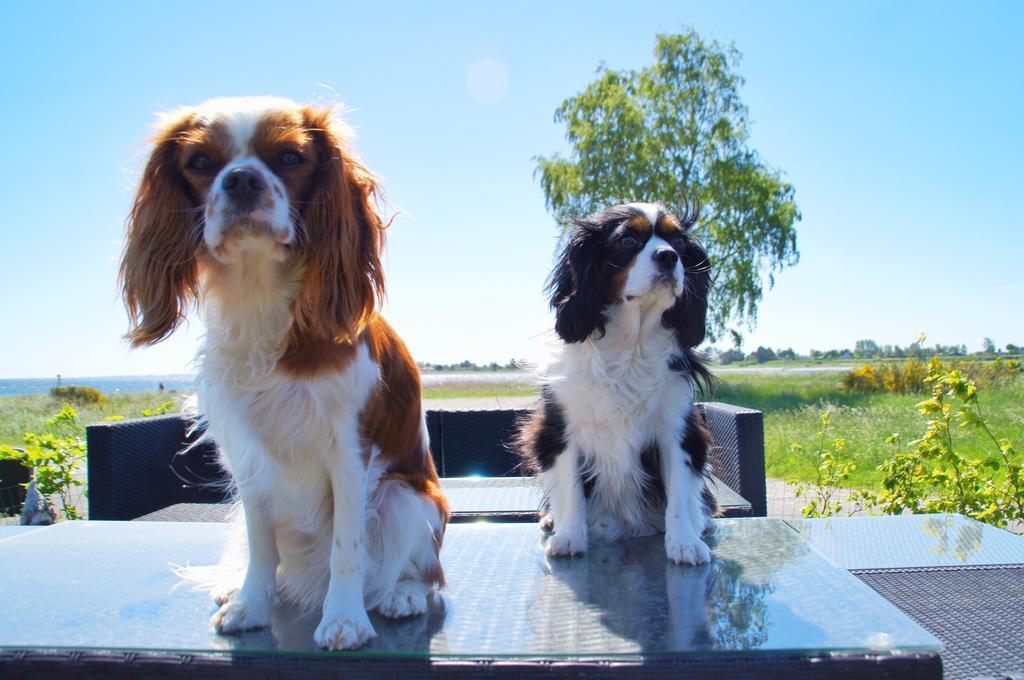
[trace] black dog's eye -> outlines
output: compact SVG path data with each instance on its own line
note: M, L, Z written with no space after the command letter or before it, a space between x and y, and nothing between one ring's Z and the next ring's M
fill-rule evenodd
M189 169L197 171L204 171L212 169L213 164L210 158L205 154L201 153L197 153L190 158L187 165Z
M633 249L638 248L642 246L642 242L638 237L628 234L620 239L618 243L621 247Z
M667 239L672 245L677 246L685 245L686 241L686 237L684 232L680 231L675 231L667 235Z
M304 161L303 157L295 151L288 150L281 153L279 158L281 166L296 166L302 164Z

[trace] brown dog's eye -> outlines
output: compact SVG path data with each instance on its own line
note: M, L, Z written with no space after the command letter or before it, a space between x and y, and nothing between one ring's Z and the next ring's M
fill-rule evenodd
M283 166L296 166L302 164L304 161L303 157L299 154L293 151L283 151L280 156L280 164Z
M206 154L198 153L193 155L188 162L187 167L192 170L201 171L210 170L212 167L212 161Z

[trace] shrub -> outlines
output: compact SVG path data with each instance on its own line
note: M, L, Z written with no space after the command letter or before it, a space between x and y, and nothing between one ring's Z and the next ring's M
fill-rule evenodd
M852 393L866 393L881 392L902 393L922 391L924 384L924 379L927 374L927 366L913 357L900 364L867 364L844 375L843 382L843 390Z
M73 403L81 405L86 405L102 403L107 401L107 397L101 392L92 387L68 385L69 386L60 386L51 388L50 392L52 396Z
M927 377L947 371L957 370L977 385L984 386L1018 375L1022 372L1022 362L1018 359L1005 360L1000 357L991 362L967 361L958 360L946 365L937 356L933 356L926 364L912 357L901 364L867 364L844 375L843 380L843 389L850 393L905 393L926 392L931 388Z

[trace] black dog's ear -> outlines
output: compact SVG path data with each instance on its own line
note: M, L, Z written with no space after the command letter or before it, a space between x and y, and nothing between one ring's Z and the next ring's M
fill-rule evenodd
M697 347L704 341L706 334L707 299L710 286L710 264L706 252L693 237L688 235L687 242L682 258L684 270L684 291L673 306L664 313L662 322L665 326L675 331L679 345L685 348Z
M597 225L582 220L575 222L568 241L548 282L547 289L550 294L550 304L556 313L555 331L566 344L585 341L595 330L604 331L604 310L607 304L607 287L602 280L600 265L603 247L602 238Z

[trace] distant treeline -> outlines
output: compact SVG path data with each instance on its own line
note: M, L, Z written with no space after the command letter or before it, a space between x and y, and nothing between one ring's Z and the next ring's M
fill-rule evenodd
M946 345L936 344L928 347L921 343L913 343L905 347L890 344L880 345L872 340L858 340L853 349L810 350L808 355L799 355L791 348L775 350L769 347L759 347L748 354L737 348L719 352L713 347L708 348L708 354L711 359L725 365L744 361L762 363L778 360L830 360L924 358L934 355L947 356L996 356L1005 354L1016 355L1024 353L1024 346L1008 342L1004 348L998 348L990 338L985 338L980 352L968 353L966 345Z
M508 363L500 365L497 361L482 365L466 360L459 363L444 364L425 362L417 362L421 371L506 371L521 370L526 361L523 360L510 359Z
M710 345L705 350L710 360L726 365L741 362L763 363L780 360L838 360L927 358L934 355L954 357L961 356L973 356L980 357L1024 354L1024 346L1008 342L1003 348L998 348L990 338L984 338L981 351L969 353L966 345L948 345L936 344L928 346L917 341L905 347L889 344L881 345L870 339L857 341L852 349L810 350L809 354L801 355L791 348L774 348L760 346L747 354L738 348L721 351ZM457 363L445 364L418 361L419 370L426 372L465 371L511 371L524 370L525 360L510 359L507 363L492 362L488 364L477 364L468 360Z

